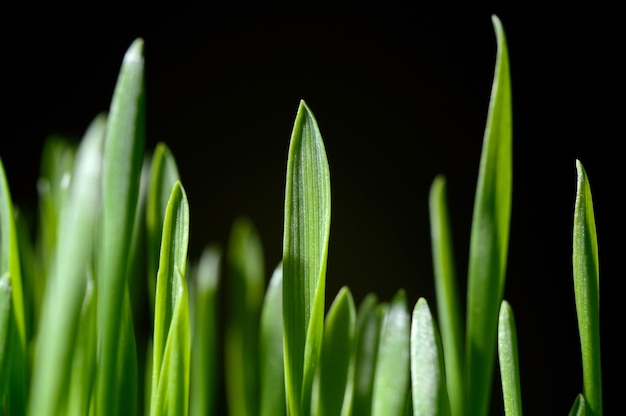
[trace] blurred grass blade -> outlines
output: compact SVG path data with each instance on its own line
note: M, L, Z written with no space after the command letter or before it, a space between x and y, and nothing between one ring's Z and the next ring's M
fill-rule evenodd
M8 273L6 273L0 277L0 403L3 401L7 386L8 378L7 366L9 361L9 345L11 308L11 287Z
M169 148L165 143L157 143L150 162L150 177L147 192L146 212L145 213L147 241L146 257L147 265L148 295L152 317L154 316L154 305L159 256L164 216L171 190L174 184L180 177L176 161Z
M340 290L329 309L325 324L323 343L319 366L318 389L319 393L318 410L312 413L321 416L330 416L341 415L348 416L352 414L352 406L354 386L354 356L353 352L356 326L356 310L351 292L345 285Z
M371 414L372 400L372 394L378 347L380 329L382 322L381 315L378 311L378 299L376 294L372 293L368 293L362 300L357 311L356 336L354 353L355 357L354 382L353 415L358 415L367 416Z
M121 67L110 107L106 133L103 170L103 199L102 232L100 267L97 282L98 337L99 353L98 358L97 413L105 415L117 414L120 408L119 398L110 392L116 391L116 372L119 367L117 351L122 329L120 323L123 318L124 305L127 288L128 257L130 248L139 194L144 145L144 74L143 39L137 37L126 51Z
M125 290L122 314L120 325L119 339L117 341L117 366L118 364L115 388L117 389L109 394L117 396L120 403L118 413L116 414L120 416L125 415L131 416L137 414L138 400L138 370L137 345L135 336L131 302L129 292Z
M577 173L577 189L574 215L573 244L573 266L575 297L582 357L583 381L583 393L590 411L594 416L599 416L603 414L600 337L599 298L599 267L597 238L592 197L589 181L582 163L578 159L576 163Z
M37 340L38 347L35 363L30 414L35 415L55 415L68 394L72 361L77 333L87 289L87 277L93 265L93 254L95 246L95 235L101 212L101 179L104 137L106 126L106 116L100 113L90 124L78 149L75 160L75 166L72 170L67 200L60 214L55 258L64 259L55 263L44 296Z
M414 416L424 416L437 415L444 416L451 415L446 383L443 352L439 333L427 302L424 298L419 298L414 308L411 321L411 337L410 341L411 357L412 404Z
M522 416L522 411L521 390L519 364L518 359L518 351L517 334L514 316L512 309L507 301L503 299L499 314L498 339L498 350L505 414L507 416Z
M235 220L231 230L227 254L229 271L228 289L229 295L229 312L226 330L225 359L226 367L225 372L229 414L235 416L258 416L258 382L258 357L259 321L264 292L265 282L264 272L265 268L262 246L258 233L253 224L248 218L242 217Z
M285 337L285 364L288 412L292 416L300 416L310 414L311 387L319 357L323 337L326 267L330 226L330 174L324 145L316 120L305 102L301 100L295 121L290 143L287 166L285 202L283 257L283 313Z
M381 329L372 398L372 416L399 416L404 415L410 380L409 342L410 336L410 317L408 311L407 300L405 291L401 289L393 297L386 312Z
M157 279L155 310L153 356L152 364L153 374L151 396L150 415L182 415L188 412L190 361L191 349L188 292L185 276L189 235L189 208L186 194L180 182L176 182L171 193L164 220L159 268Z
M190 295L193 295L192 345L191 356L190 405L190 415L195 416L215 415L217 409L219 372L222 367L218 364L219 316L218 294L222 256L221 249L216 245L210 245L203 250L193 274L192 286L190 286Z
M582 394L578 394L570 411L568 415L571 416L585 416L587 413L586 402L584 397Z
M499 310L505 281L511 209L512 179L512 144L511 97L508 54L504 30L499 19L492 15L497 44L497 52L495 70L481 157L472 223L468 272L465 374L465 408L468 415L487 415L491 395Z
M453 415L463 415L463 351L462 318L460 307L454 260L453 244L446 193L446 181L444 176L437 176L431 186L429 199L433 261L438 315L444 356L447 388L451 411Z
M277 416L286 415L286 399L284 375L283 332L282 309L282 293L283 279L281 262L274 270L266 291L261 313L260 342L259 348L260 356L260 416Z

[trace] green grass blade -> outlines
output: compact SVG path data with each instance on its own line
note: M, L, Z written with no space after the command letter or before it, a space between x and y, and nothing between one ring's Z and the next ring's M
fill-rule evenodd
M100 216L101 208L101 189L100 185L106 117L102 114L96 117L89 126L77 152L66 202L60 214L55 258L67 260L55 262L44 296L37 343L38 347L33 378L30 415L58 414L58 410L68 393L72 358L79 323L87 285L87 276L92 267L95 240L94 236Z
M286 397L284 375L283 332L282 309L282 291L283 281L282 262L274 270L265 294L261 315L259 355L260 359L260 416L277 416L286 415Z
M575 298L582 357L583 381L583 393L590 413L595 416L599 416L603 414L602 397L602 386L600 344L599 298L599 268L597 239L592 197L589 181L585 170L581 162L576 160L577 174L577 189L574 215L573 244L573 267Z
M410 332L410 316L408 312L407 300L405 291L401 289L394 296L387 309L381 329L372 398L372 416L385 416L404 415L410 381L410 363L409 354Z
M190 294L193 300L192 346L190 392L190 416L206 416L215 414L217 408L219 371L222 367L218 364L219 316L218 294L222 256L222 250L216 245L211 245L204 248L194 272Z
M151 311L154 315L154 306L156 285L163 221L171 190L175 182L181 180L176 161L168 146L164 143L157 143L150 162L150 178L147 192L146 213L146 248L148 295Z
M100 268L97 280L98 290L98 341L99 345L97 395L97 413L104 415L117 414L120 404L117 397L112 397L111 391L116 391L117 352L121 329L120 327L127 288L128 255L130 248L139 194L141 172L144 154L144 73L143 40L138 38L129 47L124 57L110 107L106 134L103 173L103 200L102 233Z
M291 138L287 166L285 204L283 256L283 313L285 337L285 363L288 409L291 416L307 415L310 411L311 389L322 344L324 319L326 266L330 228L330 174L324 145L316 120L307 105L301 100Z
M150 415L168 414L173 415L187 414L188 409L191 345L188 291L185 276L189 235L189 208L186 194L180 182L176 182L172 190L164 220L155 302L154 340L152 362L153 375L151 391L152 395Z
M462 320L454 261L453 243L446 194L446 179L442 176L437 176L431 186L429 201L431 225L431 236L433 256L433 263L439 323L443 348L448 396L452 415L463 415L463 333Z
M518 355L518 349L517 334L514 316L512 309L507 301L503 299L499 315L498 338L498 351L503 395L505 414L507 416L522 416L522 411L521 388Z
M583 395L579 394L576 398L572 407L568 415L571 416L585 416L587 413L587 407L585 399Z
M354 351L355 356L353 414L356 415L368 416L371 414L373 386L379 340L380 328L382 324L382 315L378 311L378 300L377 295L373 293L369 293L362 300L357 311L356 336L356 345Z
M242 217L234 221L231 231L227 255L229 271L228 289L229 295L229 311L225 342L226 384L229 412L232 416L258 415L258 359L259 319L265 289L264 258L261 241L253 224L248 218Z
M11 307L11 287L8 273L6 273L0 277L0 403L2 403L5 395L8 379L8 375L7 366L9 362L9 346Z
M497 41L496 65L480 164L472 223L468 272L465 372L465 410L468 415L487 415L491 395L499 310L504 287L510 223L512 184L512 140L511 95L508 55L504 31L499 19L494 15L492 19Z
M450 406L447 391L443 351L440 336L426 300L423 298L419 298L413 310L411 322L411 337L410 341L411 357L411 378L413 415L417 416L442 415L440 416L450 415Z
M355 339L356 323L356 310L353 298L349 289L344 286L340 290L329 309L325 324L322 350L320 358L317 389L319 393L317 404L319 408L312 413L320 416L351 415L354 389L354 356L353 351Z

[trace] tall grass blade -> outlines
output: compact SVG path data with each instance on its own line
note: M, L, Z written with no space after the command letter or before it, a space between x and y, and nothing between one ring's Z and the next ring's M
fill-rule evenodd
M99 350L98 363L97 404L98 414L108 415L118 413L120 406L117 395L110 392L116 392L116 372L118 368L118 345L127 287L128 258L139 195L141 169L143 160L144 132L144 72L143 39L137 38L129 47L124 57L110 107L105 143L105 150L103 172L103 205L101 254L99 274L97 279L98 291L98 340Z
M506 300L503 300L501 306L499 314L498 339L498 350L505 415L508 416L522 416L522 411L521 388L518 355L518 347L516 326L512 308Z
M303 416L311 412L311 388L322 345L325 301L325 279L330 227L330 174L324 145L316 120L305 102L301 101L295 121L290 143L287 166L285 202L283 257L283 314L285 337L285 365L288 411L291 416Z
M419 298L413 310L411 322L411 337L410 341L411 357L411 379L413 416L425 416L438 415L443 416L450 415L450 405L447 392L446 377L442 344L438 330L429 308L427 301L423 298Z
M437 176L431 186L429 200L433 262L439 325L444 356L447 388L451 411L452 415L463 415L463 325L456 276L451 228L446 193L446 181L444 176Z
M216 245L210 245L204 249L194 270L190 291L193 301L192 338L190 394L190 416L203 416L212 415L216 413L219 387L218 383L221 367L218 360L219 320L219 313L218 294L222 257L222 250Z
M599 302L599 267L597 238L591 190L586 172L581 162L577 159L576 163L577 175L577 188L574 214L573 245L573 271L576 307L582 358L583 380L583 394L590 412L593 416L601 416L603 412L600 337Z
M0 400L0 405L4 398L8 381L8 373L7 368L9 361L9 345L11 310L11 288L9 274L5 273L0 278Z
M260 358L260 416L277 416L286 415L286 399L284 369L283 336L282 303L282 295L283 279L282 262L274 270L265 294L261 315L259 352Z
M156 293L154 330L152 395L150 415L187 415L189 403L189 385L191 344L188 291L185 275L189 235L189 208L186 194L180 182L176 182L172 190L164 220Z
M379 343L372 397L372 416L399 416L404 414L410 387L410 362L409 353L411 317L408 312L407 300L405 291L400 289L394 296L389 304L384 317L379 338Z
M90 124L80 144L75 159L75 166L72 170L67 200L60 214L55 258L65 260L55 262L45 292L37 340L38 349L36 354L29 413L33 415L56 415L67 396L76 338L87 287L88 277L93 267L96 231L99 223L101 208L101 179L104 137L106 126L106 116L100 113Z
M345 286L341 288L330 307L326 318L322 350L318 370L317 389L319 396L317 402L317 410L312 413L321 416L333 416L337 415L348 416L352 414L352 408L354 389L354 348L356 325L356 310L353 298L349 289Z
M258 415L258 348L259 330L259 321L265 286L263 249L257 230L248 218L240 217L234 221L231 231L227 254L229 271L228 287L229 291L229 310L225 344L226 382L229 411L232 416Z
M487 415L491 395L499 310L502 299L507 261L511 208L512 180L512 140L511 95L508 54L504 31L499 19L494 15L492 19L497 41L497 52L495 70L481 157L472 223L468 272L465 374L465 408L468 415Z
M368 293L362 300L357 311L356 334L354 353L355 357L354 382L353 415L369 416L371 413L374 378L379 341L380 328L382 324L382 314L378 312L378 299L376 294L372 293Z

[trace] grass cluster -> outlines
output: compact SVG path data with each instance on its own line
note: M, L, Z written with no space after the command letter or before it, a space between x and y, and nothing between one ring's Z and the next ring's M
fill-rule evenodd
M219 393L224 390L230 415L362 415L488 415L496 367L500 370L504 415L522 415L520 375L514 312L504 297L512 194L512 119L508 53L504 30L494 15L497 55L473 212L465 312L460 307L444 176L434 178L430 193L430 214L436 303L422 297L412 306L402 288L388 301L371 292L356 305L349 287L344 287L329 301L325 298L326 267L331 220L330 173L322 137L314 115L303 100L298 107L289 147L285 192L283 257L266 282L263 248L253 222L243 217L234 222L227 247L207 245L201 257L193 261L188 258L189 205L174 156L163 142L150 153L145 151L143 40L137 38L124 57L109 112L95 117L78 146L58 137L47 141L41 160L38 227L31 231L12 202L6 176L0 160L0 412L9 415L216 415ZM573 229L573 277L582 355L583 391L572 397L571 415L603 415L600 356L598 255L591 190L583 165L576 161L578 176ZM137 317L147 309L151 324L148 340L137 331ZM220 316L219 299L223 288L228 288L226 316ZM218 329L223 321L225 329L223 340ZM221 275L228 275L228 285L222 285Z

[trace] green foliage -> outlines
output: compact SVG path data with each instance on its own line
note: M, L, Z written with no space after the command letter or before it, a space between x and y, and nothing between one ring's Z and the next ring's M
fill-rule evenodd
M512 307L504 297L512 196L512 125L511 88L506 40L501 22L494 16L497 56L481 156L470 240L466 311L461 311L444 175L433 179L429 199L437 320L423 296L412 306L403 288L387 301L370 292L357 306L349 288L342 287L326 311L326 268L330 231L330 172L322 135L312 111L304 101L299 102L289 146L285 187L283 257L266 283L262 240L250 218L235 219L225 251L216 243L208 244L196 263L189 260L190 206L174 156L165 143L158 143L152 155L145 153L143 39L134 40L124 57L108 114L96 115L78 146L59 136L48 139L41 158L37 229L29 230L12 201L4 168L0 158L0 409L3 414L66 415L211 415L219 413L219 397L224 392L229 415L342 415L488 415L494 365L499 364L504 414L522 415L518 338ZM600 349L598 247L589 181L581 162L576 160L577 178L573 234L573 276L583 372L583 391L576 396L569 415L603 415ZM153 323L147 335L138 332L137 316L144 306Z

